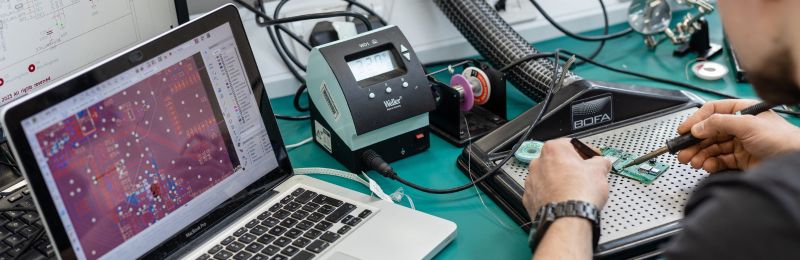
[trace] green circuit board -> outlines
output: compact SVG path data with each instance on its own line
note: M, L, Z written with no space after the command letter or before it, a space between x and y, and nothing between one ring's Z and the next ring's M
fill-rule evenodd
M601 148L602 154L612 162L612 173L633 179L645 184L652 184L658 177L669 169L670 165L655 160L651 160L638 165L634 165L623 169L624 166L637 158L637 155L621 150L609 147Z

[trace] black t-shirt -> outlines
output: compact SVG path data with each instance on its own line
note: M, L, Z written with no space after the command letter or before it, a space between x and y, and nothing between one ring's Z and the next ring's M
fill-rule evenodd
M665 251L666 259L800 259L800 152L781 156L767 161L747 172L713 174L696 189L686 206L686 215L683 220L683 231L668 244Z

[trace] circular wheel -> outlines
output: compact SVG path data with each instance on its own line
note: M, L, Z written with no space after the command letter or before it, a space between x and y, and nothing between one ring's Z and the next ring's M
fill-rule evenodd
M456 74L451 77L450 86L455 88L459 86L462 90L463 96L460 105L460 110L465 112L471 110L474 104L474 95L472 91L472 87L468 79L462 75Z
M491 85L488 77L486 73L478 68L474 67L467 67L462 73L470 82L473 87L474 87L473 92L474 96L475 104L480 105L486 104L489 100L491 93Z

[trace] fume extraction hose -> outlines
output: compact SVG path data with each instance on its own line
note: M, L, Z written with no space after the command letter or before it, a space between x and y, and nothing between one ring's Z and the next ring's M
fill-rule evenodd
M533 47L502 18L486 0L434 0L434 2L475 49L496 68L504 67L516 60L529 55L539 53L539 51ZM548 88L551 84L553 69L553 62L542 59L522 63L508 70L506 74L508 80L524 94L539 103L544 98ZM582 79L568 71L563 81L564 86L573 82Z

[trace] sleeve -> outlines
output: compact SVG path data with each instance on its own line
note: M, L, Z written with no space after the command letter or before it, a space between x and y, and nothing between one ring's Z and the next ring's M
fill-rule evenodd
M800 259L800 250L797 246L800 242L798 236L800 230L797 223L787 211L787 205L783 205L782 200L773 197L772 193L777 192L783 187L765 187L764 182L754 182L747 180L740 174L724 174L725 176L715 176L699 188L687 204L686 215L682 221L683 230L665 247L665 257L669 259Z

